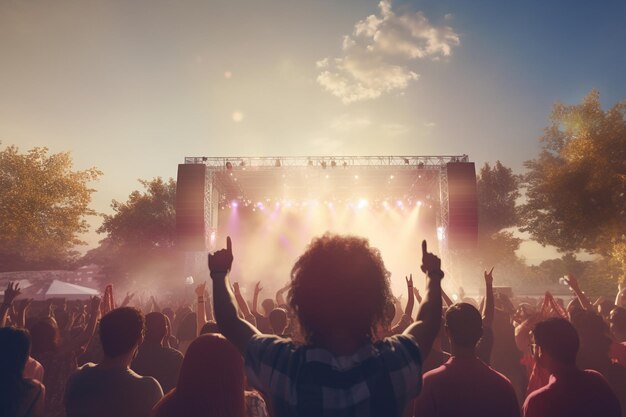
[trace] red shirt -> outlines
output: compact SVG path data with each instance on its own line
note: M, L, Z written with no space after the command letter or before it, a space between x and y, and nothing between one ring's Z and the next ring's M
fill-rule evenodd
M583 371L576 369L566 375L560 375L559 377L551 376L549 384L533 392L528 396L524 404L524 417L621 417L621 411L619 401L602 375L596 371L590 370Z
M423 378L423 387L421 393L415 402L415 416L424 417L520 417L519 407L513 386L508 379L485 364L477 358L453 357L443 365L425 374Z

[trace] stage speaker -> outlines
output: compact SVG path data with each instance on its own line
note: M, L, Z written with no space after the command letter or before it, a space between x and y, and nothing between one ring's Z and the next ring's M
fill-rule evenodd
M188 251L207 251L205 228L205 220L204 216L205 208L205 196L206 166L202 164L178 164L176 195L176 245L179 250Z
M449 208L449 220L447 234L449 248L454 251L465 251L477 248L478 236L478 216L476 176L475 167L474 163L460 162L447 163L448 190Z

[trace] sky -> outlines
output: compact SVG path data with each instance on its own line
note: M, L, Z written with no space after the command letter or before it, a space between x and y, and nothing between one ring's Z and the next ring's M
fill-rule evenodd
M509 2L498 0L436 0L379 2L367 0L265 1L126 0L45 2L26 0L1 0L0 5L0 140L3 146L14 144L24 151L36 146L47 146L52 152L71 151L77 170L95 166L105 174L94 186L93 209L109 214L111 199L125 200L131 191L140 187L137 178L174 177L185 156L468 154L477 166L498 160L522 174L523 162L537 155L542 132L554 102L577 103L593 88L599 89L604 107L626 98L626 1L541 0ZM532 263L555 256L555 251L527 241L520 252ZM92 231L85 238L93 247L100 237Z

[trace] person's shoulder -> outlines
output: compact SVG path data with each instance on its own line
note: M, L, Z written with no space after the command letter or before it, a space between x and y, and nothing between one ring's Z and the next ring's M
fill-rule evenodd
M97 364L92 363L88 362L77 368L69 377L70 381L77 379L88 378L97 368Z
M525 411L529 407L535 407L540 404L544 404L551 395L551 384L548 384L534 391L529 394L524 402L524 406L523 407Z
M25 392L26 391L32 392L34 393L41 392L45 392L45 387L42 383L37 380L33 379L23 379L22 382L22 386Z
M184 355L179 350L169 347L164 347L163 350L167 356L173 358L182 360Z

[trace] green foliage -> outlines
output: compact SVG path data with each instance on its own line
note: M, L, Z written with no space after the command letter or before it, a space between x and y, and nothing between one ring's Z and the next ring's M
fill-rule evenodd
M482 167L478 175L477 184L479 219L479 229L482 234L489 235L498 232L503 229L515 226L517 222L516 201L520 196L519 188L520 178L514 174L511 168L507 168L498 160L495 165L492 167L487 163Z
M97 232L107 234L98 247L88 252L82 260L83 263L95 263L103 266L107 282L119 283L130 280L139 283L152 283L156 280L165 280L180 273L182 254L174 249L175 233L175 206L176 182L172 179L165 181L159 177L148 181L139 179L144 191L133 191L125 202L112 201L113 214L103 216L104 222Z
M525 180L527 203L521 208L522 230L527 231L540 243L553 245L563 251L576 251L583 250L608 257L612 267L617 263L622 269L622 278L626 272L624 249L626 242L626 100L618 103L606 112L602 110L598 92L594 90L585 97L581 104L568 106L558 102L554 107L550 122L541 139L543 148L538 158L525 162L528 170Z
M517 223L516 201L519 196L519 177L513 173L512 169L505 166L498 160L493 167L487 163L482 167L477 177L477 186L479 225L478 260L482 268L486 269L496 265L500 267L505 264L517 263L518 259L515 252L519 247L521 240L513 236L512 232L504 230L513 226Z
M65 265L76 257L74 246L84 244L78 236L89 229L85 216L96 214L89 206L93 190L88 186L90 182L97 180L102 173L94 167L79 172L72 169L72 158L68 152L49 154L48 148L33 148L23 155L16 146L10 146L0 151L0 270L55 268Z

